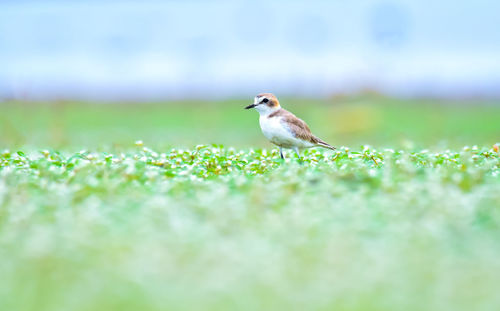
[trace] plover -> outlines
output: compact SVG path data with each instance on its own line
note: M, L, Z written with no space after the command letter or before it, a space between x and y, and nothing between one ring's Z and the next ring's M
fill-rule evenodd
M280 155L283 160L283 148L288 149L293 149L300 160L299 150L304 148L321 147L333 150L337 149L312 134L307 124L290 112L280 107L277 97L270 93L264 93L257 95L254 99L254 103L245 107L245 109L255 108L259 112L260 116L259 121L262 132L269 141L279 147Z

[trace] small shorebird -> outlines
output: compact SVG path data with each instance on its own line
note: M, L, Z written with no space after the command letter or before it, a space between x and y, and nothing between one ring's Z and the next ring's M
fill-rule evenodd
M247 109L255 108L260 114L259 121L261 129L265 137L272 143L278 146L281 158L284 159L283 152L283 148L289 149L293 149L300 160L299 149L315 147L323 147L333 150L337 149L313 135L305 122L281 107L277 98L272 93L264 93L257 95L254 99L254 103L244 108Z

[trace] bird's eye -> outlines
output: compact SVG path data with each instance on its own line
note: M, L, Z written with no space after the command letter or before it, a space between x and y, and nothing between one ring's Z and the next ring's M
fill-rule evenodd
M265 97L262 101L263 103L267 103L269 100L266 98Z

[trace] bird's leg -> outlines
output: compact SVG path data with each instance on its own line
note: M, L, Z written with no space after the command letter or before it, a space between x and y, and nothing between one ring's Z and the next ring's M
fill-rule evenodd
M302 161L300 156L298 147L295 147L293 148L298 158L300 164L302 164Z
M284 160L283 152L282 147L279 147L279 149L280 155L282 160Z

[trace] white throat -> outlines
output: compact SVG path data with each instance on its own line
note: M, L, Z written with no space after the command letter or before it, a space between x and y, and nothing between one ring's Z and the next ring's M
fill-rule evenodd
M261 117L263 116L267 116L276 111L280 109L280 107L270 107L264 104L262 104L255 107L255 108L259 113Z
M261 117L270 115L272 113L275 111L279 110L280 109L279 105L278 107L270 107L263 103L261 104L259 104L259 98L256 97L254 100L254 104L256 104L255 108L259 113Z

